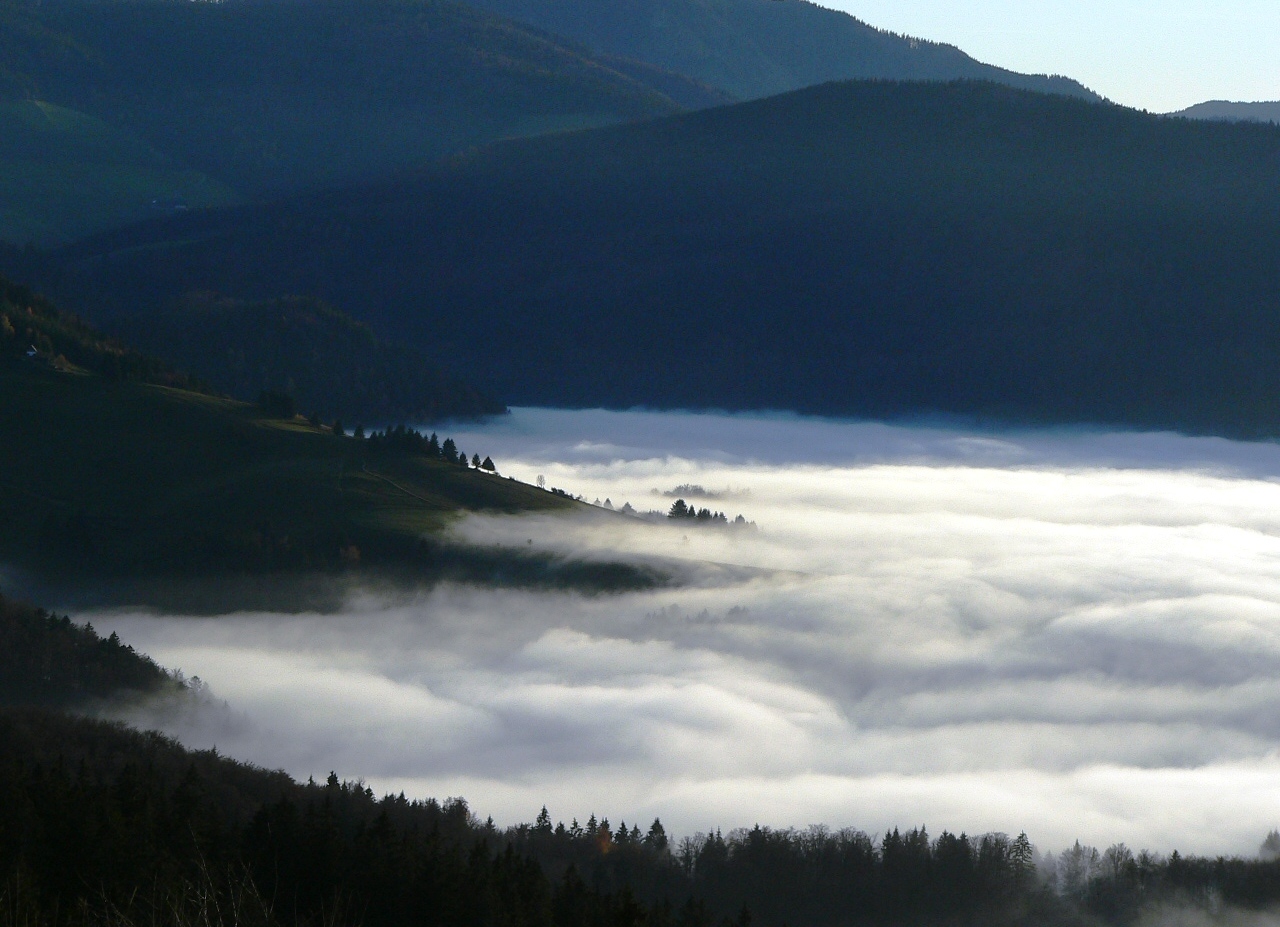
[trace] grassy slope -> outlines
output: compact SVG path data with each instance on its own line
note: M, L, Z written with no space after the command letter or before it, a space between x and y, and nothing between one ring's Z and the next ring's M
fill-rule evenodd
M420 536L441 528L458 510L526 511L568 509L573 503L526 485L439 462L413 458L365 461L363 444L304 424L265 418L255 407L181 390L56 371L27 359L0 358L0 527L0 558L56 580L332 569L351 565L354 546L364 567L404 565L430 574L436 552L422 547Z
M182 168L135 137L84 113L47 103L25 100L0 101L0 240L44 245L147 218L157 213L152 201L168 204L180 201L190 208L230 205L238 201L232 189L197 171Z

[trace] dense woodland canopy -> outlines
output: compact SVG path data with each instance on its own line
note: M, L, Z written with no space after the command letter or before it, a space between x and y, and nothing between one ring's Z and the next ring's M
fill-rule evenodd
M113 634L103 639L89 626L74 625L66 616L58 616L0 595L0 707L82 708L92 704L118 698L181 691L184 685Z
M413 801L395 795L379 798L357 782L294 783L288 777L103 722L11 707L0 713L0 923L8 927L65 924L240 925L359 924L369 927L466 924L535 927L744 927L947 924L1132 925L1163 905L1202 911L1260 910L1280 899L1280 862L1135 855L1120 844L1101 852L1076 844L1047 868L1024 836L930 834L922 827L875 836L856 831L750 829L673 839L657 820L645 827L595 818L553 825L545 808L533 823L504 829L480 821L462 799Z
M193 215L80 243L34 269L77 306L161 312L176 295L203 286L226 292L313 292L398 338L413 340L514 404L759 408L876 416L942 413L1020 422L1094 422L1254 435L1280 430L1280 425L1280 193L1280 127L1170 120L1111 106L981 84L845 83L639 125L504 144L395 182L250 210Z

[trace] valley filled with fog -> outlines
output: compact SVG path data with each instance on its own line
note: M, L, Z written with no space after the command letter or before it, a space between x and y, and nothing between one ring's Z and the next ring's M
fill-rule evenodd
M450 432L466 452L492 456L502 474L640 512L665 512L677 498L755 523L739 528L596 513L580 517L471 517L453 530L460 541L649 563L673 577L666 588L617 596L444 587L414 596L363 589L336 615L235 614L210 619L112 610L75 616L204 681L226 707L134 718L164 725L186 743L305 776L363 777L374 790L467 798L476 812L503 824L532 819L544 803L556 821L595 815L645 825L658 815L673 834L753 824L978 831L1025 831L1045 850L1075 841L1211 853L1252 853L1280 814L1280 446L1152 434L1075 431L982 432L944 425L893 426L779 417L521 410L489 424Z

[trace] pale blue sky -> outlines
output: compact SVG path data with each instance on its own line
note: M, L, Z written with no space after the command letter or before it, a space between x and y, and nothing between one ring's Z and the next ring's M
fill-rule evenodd
M1280 0L1164 0L1158 3L1139 0L819 0L823 6L842 9L878 27L957 45L980 60L1025 72L1067 74L1119 103L1160 112L1174 110L1209 99L1280 100Z

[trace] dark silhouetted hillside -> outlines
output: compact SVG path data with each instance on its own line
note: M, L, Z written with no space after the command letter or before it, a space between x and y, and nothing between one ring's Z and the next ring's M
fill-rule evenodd
M1168 920L1171 909L1184 921L1215 923L1221 910L1241 919L1262 919L1280 897L1280 865L1273 861L1135 853L1118 843L1103 852L1077 843L1062 856L1056 877L1040 868L1028 835L929 833L923 826L871 836L859 830L745 828L673 840L656 818L647 828L604 820L553 824L545 807L533 822L502 829L482 821L464 801L381 797L357 781L295 782L288 777L205 751L190 751L166 737L100 722L30 711L0 711L0 873L7 924L89 927L103 924L228 927L353 923L374 927L773 927L799 923L821 927L921 927L946 923L960 927L1115 927Z
M215 297L211 294L187 294L165 313L117 318L115 327L121 338L109 337L29 289L0 277L0 353L20 358L35 350L34 363L65 369L80 368L112 380L128 380L205 392L217 391L251 402L265 392L286 395L304 413L350 422L433 421L504 413L507 407L459 378L445 375L416 348L382 342L367 327L317 300L291 297L256 302Z
M872 417L945 412L1029 422L1094 422L1252 434L1280 431L1280 128L1173 120L1112 106L976 83L837 83L760 101L631 126L503 144L390 184L307 198L276 206L181 217L81 243L56 255L49 274L76 305L156 310L196 286L232 293L306 292L328 299L390 335L412 340L513 404L768 408Z
M61 310L41 295L24 286L0 277L0 359L23 359L27 367L44 367L69 371L81 370L97 374L110 381L132 381L206 392L207 387L187 374L154 357L143 354L119 340L104 335L73 314Z
M229 299L207 294L188 294L165 313L121 318L113 326L131 343L203 378L219 390L248 402L267 391L292 396L299 410L320 415L327 422L336 418L348 422L426 422L504 413L505 405L458 378L445 375L417 348L381 341L364 325L316 299L293 297L255 301Z
M1064 78L1019 74L976 61L955 47L880 31L844 13L799 0L503 0L469 0L476 6L579 41L599 53L633 58L698 79L742 99L763 97L834 80L864 79L923 80L985 79L1027 89L1098 99L1077 82Z
M65 615L60 617L0 595L0 708L80 708L115 698L154 694L164 689L179 692L183 684L170 676L146 656L137 653L114 634L104 640L89 626L74 625Z

